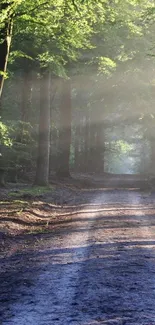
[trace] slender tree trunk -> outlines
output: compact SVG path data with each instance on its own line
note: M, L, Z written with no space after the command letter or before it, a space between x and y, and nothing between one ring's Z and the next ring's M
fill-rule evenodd
M76 125L75 128L74 143L74 169L76 172L79 171L79 164L80 166L79 158L80 152L79 154L80 149L79 151L80 145L80 141L79 137L80 131L79 125Z
M3 24L1 21L0 32L0 112L1 114L2 106L1 100L2 96L2 92L4 83L5 71L6 73L8 59L11 41L12 34L13 22L11 15ZM4 172L3 168L0 168L1 170L0 171L0 186L3 186L5 182L4 179ZM4 4L0 4L0 12L3 12L1 11L9 8L9 3L2 3ZM2 151L2 150L0 147L0 156ZM0 159L0 167L2 163Z
M50 136L50 150L49 169L49 175L51 175L52 171L54 171L56 170L57 162L58 142L58 137L57 126L56 109L54 109L53 104L57 92L58 84L58 79L52 78L51 82L51 86L50 99L50 121L51 125Z
M87 111L85 113L85 125L84 140L84 145L85 143L84 150L84 154L85 170L83 171L88 172L89 166L89 158L90 142L89 130L90 126L89 113L88 108Z
M91 119L90 124L90 147L89 164L89 171L91 172L95 172L96 156L96 125L93 119Z
M58 163L58 167L56 173L58 177L66 177L70 176L69 160L70 156L71 135L71 87L70 80L62 80L61 87L61 93L60 114L60 120L59 141L59 148Z
M37 165L36 174L35 185L44 186L48 185L49 179L49 164L50 142L50 91L50 73L48 72L43 74L42 78L40 81L40 112L39 131L38 150L38 154Z
M84 116L84 112L82 111L81 110L81 114L80 129L80 150L81 148L80 153L80 170L83 172L85 172L85 120L83 114Z
M0 28L0 99L2 95L2 93L4 82L4 77L7 67L8 60L11 42L13 25L13 20L11 15L10 17L8 17L7 21L5 21L3 26L4 27ZM1 4L0 7L0 11L7 9L8 6L9 8L9 4Z
M50 175L53 170L54 172L57 167L57 155L58 147L57 149L58 136L56 128L53 127L51 130L50 137L50 149L51 147L50 154Z
M96 156L95 154L96 158L96 172L101 173L105 172L104 171L104 138L103 129L103 125L100 121L98 124L97 122L96 129Z
M74 122L74 171L77 172L80 170L80 158L81 142L81 135L80 131L81 127L81 116L80 111L77 107L75 111Z

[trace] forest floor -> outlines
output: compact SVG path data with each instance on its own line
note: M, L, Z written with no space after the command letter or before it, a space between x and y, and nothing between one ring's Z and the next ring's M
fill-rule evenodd
M0 277L1 281L0 298L0 324L15 325L79 325L113 324L126 325L155 325L155 193L145 189L144 184L139 187L141 181L130 177L108 178L105 182L99 177L92 178L82 175L80 180L68 180L55 182L48 188L31 188L27 185L11 185L7 188L0 191L1 198L0 205Z

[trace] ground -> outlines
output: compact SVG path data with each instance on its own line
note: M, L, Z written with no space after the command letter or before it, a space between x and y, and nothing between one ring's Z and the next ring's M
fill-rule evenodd
M67 184L55 184L42 194L34 191L28 192L27 187L7 189L3 191L1 203L1 236L0 275L1 281L0 304L0 324L15 325L64 325L73 324L88 325L103 324L150 325L155 324L155 193L139 189L130 182L124 181L127 186L111 187L115 183L111 181L110 186L101 186L101 182L94 189L90 186L80 188L80 183L75 186L71 183Z

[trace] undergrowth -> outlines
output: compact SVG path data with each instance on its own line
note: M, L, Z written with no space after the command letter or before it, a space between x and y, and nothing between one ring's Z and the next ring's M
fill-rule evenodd
M14 191L10 191L10 193L8 195L12 197L18 197L16 198L25 197L35 197L43 195L52 191L53 189L53 187L51 186L44 187L38 186L34 186L24 189L16 190ZM19 203L25 201L18 200ZM17 203L17 200L16 201Z

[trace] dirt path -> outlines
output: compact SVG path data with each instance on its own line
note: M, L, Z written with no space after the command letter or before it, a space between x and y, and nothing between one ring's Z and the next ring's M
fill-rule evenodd
M154 195L148 197L138 191L96 191L92 192L90 204L81 206L82 211L57 223L50 234L39 235L34 237L28 242L21 237L1 259L0 324L15 325L78 325L114 324L125 325L150 325L155 324L155 212ZM86 192L85 197L91 194Z

